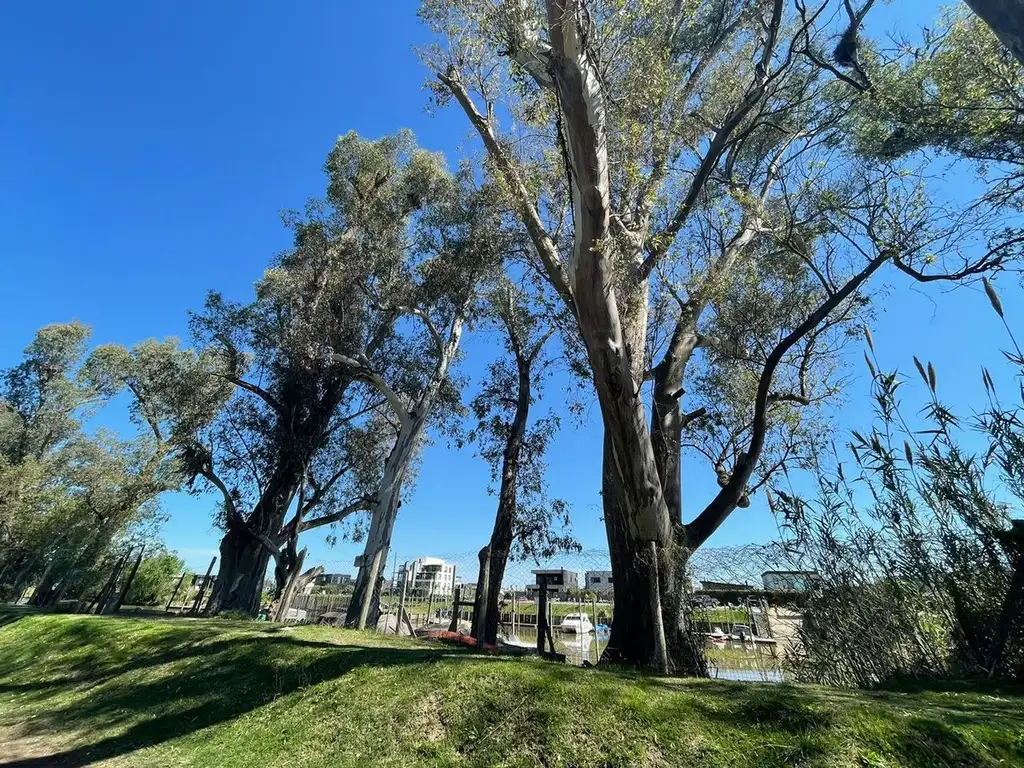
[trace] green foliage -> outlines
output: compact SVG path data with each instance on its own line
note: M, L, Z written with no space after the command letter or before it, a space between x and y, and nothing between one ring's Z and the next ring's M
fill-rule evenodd
M1024 537L1012 515L1024 500L1022 406L1003 402L987 370L983 377L989 403L970 421L962 419L942 402L935 368L914 359L928 398L922 410L922 425L906 416L899 397L905 380L898 371L886 372L872 365L876 423L868 435L854 431L848 448L858 473L851 477L839 462L833 471L820 470L817 495L809 500L778 491L776 508L784 517L794 553L822 578L807 606L801 644L794 661L797 674L807 679L838 684L872 685L896 679L998 677L1020 679L1024 674L1024 614L1021 609L1024 586ZM1024 368L1019 353L1007 355L1019 374ZM983 446L978 453L966 447L976 440Z
M163 607L171 596L177 579L184 570L185 564L176 554L165 551L146 555L140 564L126 596L126 604Z
M125 349L102 347L86 359L89 330L79 323L43 327L25 350L23 362L4 373L0 393L0 509L0 586L6 598L35 583L34 602L44 606L61 595L72 597L89 591L120 555L122 549L150 536L159 518L158 494L178 486L182 478L159 429L145 426L147 434L128 441L99 428L87 434L83 426L93 411L124 387L124 367L135 360Z

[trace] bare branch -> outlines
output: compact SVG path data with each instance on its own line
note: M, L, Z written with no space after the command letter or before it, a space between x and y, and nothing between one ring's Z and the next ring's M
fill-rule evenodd
M340 510L309 520L304 520L299 522L297 528L299 533L333 523L338 522L359 511L373 509L376 503L376 499L372 497L363 497L348 504Z

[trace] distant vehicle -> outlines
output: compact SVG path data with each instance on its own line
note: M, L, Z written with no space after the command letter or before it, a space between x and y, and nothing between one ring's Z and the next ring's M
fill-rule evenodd
M559 628L563 631L578 633L590 633L594 628L587 614L567 614L560 623Z
M719 601L714 597L707 595L695 595L693 599L694 605L699 608L714 608L719 606Z

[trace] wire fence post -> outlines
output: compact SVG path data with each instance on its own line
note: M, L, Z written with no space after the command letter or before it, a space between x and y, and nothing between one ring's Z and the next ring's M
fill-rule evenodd
M202 603L202 599L204 595L212 573L212 570L217 560L216 555L212 559L202 583L200 585L199 590L194 603L190 612L193 615L198 615L199 609Z
M178 580L165 608L165 613L169 613L174 600L177 595L182 583L188 572L183 570L181 575Z
M407 592L408 580L403 577L402 586L402 592L398 608L398 615L396 621L396 635L400 635L400 629L403 621L405 621L405 607ZM410 625L410 632L411 630L411 623Z

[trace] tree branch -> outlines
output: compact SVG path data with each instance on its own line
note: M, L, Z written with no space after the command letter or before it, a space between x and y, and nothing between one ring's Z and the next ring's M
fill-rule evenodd
M400 421L404 425L409 421L411 417L399 394L393 390L381 376L371 368L368 361L362 355L358 360L339 353L329 353L330 359L343 365L350 369L352 375L377 389L385 398Z
M685 526L687 547L694 548L700 546L721 524L736 507L745 493L745 489L762 451L768 427L768 409L771 397L770 388L775 371L785 354L801 339L813 330L837 307L864 284L893 254L886 251L878 255L860 272L850 279L773 348L766 361L760 378L756 395L750 441L746 453L741 453L729 480L716 496L694 520Z
M437 347L439 352L443 351L445 343L443 338L428 313L419 307L400 305L395 307L396 312L400 314L405 314L412 315L419 318L425 325Z
M372 510L376 503L375 497L363 497L348 504L340 510L309 520L299 521L296 532L301 533L308 530L340 521L357 512L363 510Z
M778 76L779 70L768 76L767 72L777 42L784 4L783 0L774 0L771 20L768 25L766 41L757 67L755 79L744 95L742 101L731 110L713 137L706 154L698 167L685 197L668 224L647 243L648 256L640 266L641 279L648 277L658 262L666 253L688 219L713 171L725 151L734 132L766 94L768 82Z
M494 161L502 177L512 194L520 217L528 232L543 266L546 277L575 315L575 306L569 282L563 270L557 249L542 223L535 203L531 198L519 170L497 138L491 120L480 113L462 82L461 75L453 66L447 72L435 74L439 81L446 86L461 106L482 140L489 155Z
M242 389L258 396L273 409L280 414L284 414L284 408L276 398L267 391L256 385L232 374L226 374L214 372L212 375L227 381Z

